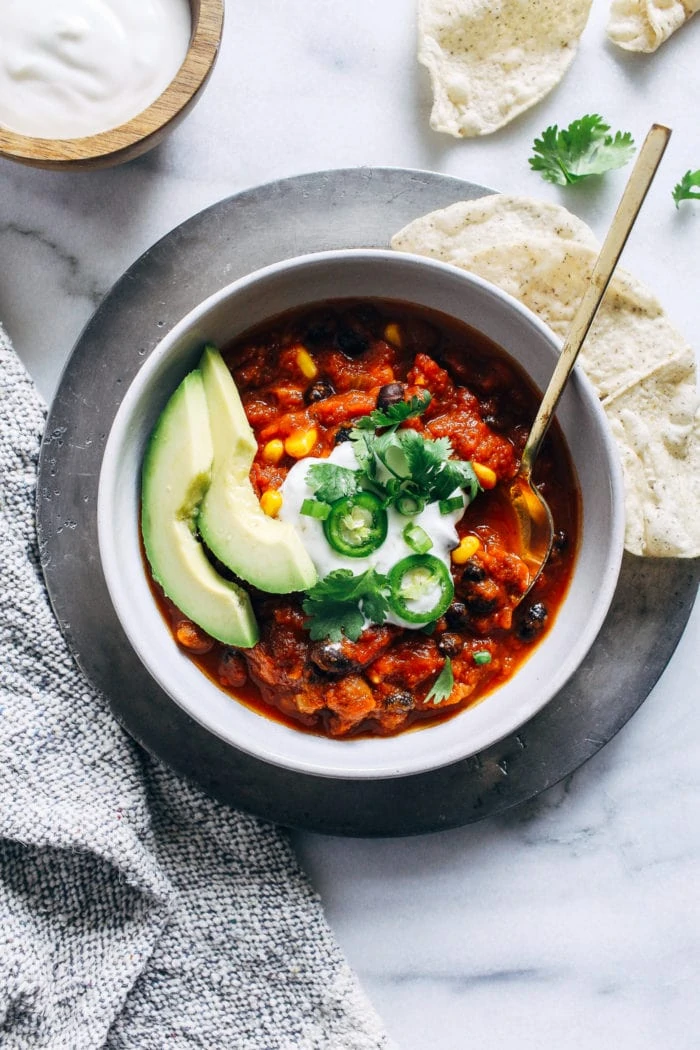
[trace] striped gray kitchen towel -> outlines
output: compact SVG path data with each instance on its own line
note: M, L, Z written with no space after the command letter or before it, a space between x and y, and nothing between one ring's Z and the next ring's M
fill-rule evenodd
M174 776L139 749L113 720L104 698L91 689L72 660L50 609L39 564L33 512L37 459L45 411L35 389L0 328L0 1046L5 1050L82 1050L86 1048L157 1050L198 1047L207 1050L365 1050L389 1046L380 1024L326 925L319 901L297 865L283 832L213 801Z

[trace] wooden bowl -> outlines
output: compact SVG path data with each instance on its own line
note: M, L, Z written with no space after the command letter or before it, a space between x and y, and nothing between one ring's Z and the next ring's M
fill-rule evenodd
M196 102L212 71L217 57L223 28L224 0L190 0L192 16L192 33L186 57L176 76L165 90L149 107L127 122L107 131L81 138L55 139L26 136L0 128L0 156L31 166L57 170L83 170L107 167L128 161L152 149L177 125Z

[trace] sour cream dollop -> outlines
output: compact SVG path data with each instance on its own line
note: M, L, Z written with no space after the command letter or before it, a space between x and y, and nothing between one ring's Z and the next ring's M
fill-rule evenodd
M429 553L443 562L449 571L451 564L450 553L459 543L456 525L464 513L464 508L442 514L437 503L428 504L419 514L409 517L401 514L393 507L388 508L388 527L386 539L377 549L365 557L352 558L338 553L327 541L321 520L300 513L304 499L316 498L305 480L312 465L331 463L355 470L359 468L352 442L344 442L336 447L327 458L304 458L292 467L280 489L283 501L278 517L292 524L301 537L320 579L337 569L350 569L356 576L370 568L385 575L400 561L414 553L404 538L403 531L408 523L412 522L421 527L433 542ZM415 629L416 624L409 624L389 610L386 617L386 622ZM434 607L439 595L428 591L422 600L426 610ZM420 611L420 605L416 603L416 611ZM464 493L465 507L468 497Z
M71 138L87 136L114 128L139 114L159 96L174 77L185 58L191 34L191 12L188 0L1 0L0 5L0 126L17 133L46 138Z

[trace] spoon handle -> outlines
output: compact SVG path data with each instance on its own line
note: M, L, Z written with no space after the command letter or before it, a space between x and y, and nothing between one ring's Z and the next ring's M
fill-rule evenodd
M569 328L556 366L542 400L523 451L521 462L521 474L529 475L564 388L605 292L668 143L671 133L669 128L654 123L646 136L593 269L588 286L578 306Z

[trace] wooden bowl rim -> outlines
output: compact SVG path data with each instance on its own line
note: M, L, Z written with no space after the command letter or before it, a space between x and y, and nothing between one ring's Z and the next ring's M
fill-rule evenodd
M71 163L103 158L123 151L156 135L182 112L200 91L209 76L217 56L222 36L224 12L224 0L190 0L192 15L192 33L185 58L174 78L160 95L147 108L125 123L90 136L61 139L43 138L23 135L0 127L0 155L10 159L71 167Z

